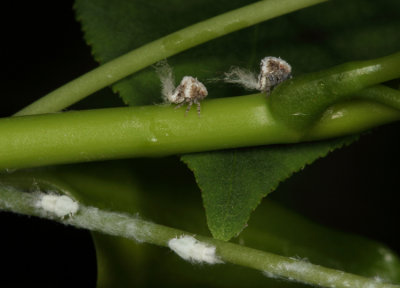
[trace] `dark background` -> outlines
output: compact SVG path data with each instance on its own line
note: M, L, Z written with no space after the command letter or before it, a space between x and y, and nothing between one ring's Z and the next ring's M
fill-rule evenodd
M398 135L400 125L395 123L375 130L362 136L357 143L335 152L313 164L284 183L270 197L277 199L286 199L286 204L319 223L345 231L356 233L383 242L400 254L400 237L398 233L399 208L398 173L400 139ZM72 6L74 1L24 1L2 7L1 28L1 82L2 94L0 109L1 117L9 116L38 98L67 82L97 66L91 57L90 48L83 42L79 24L75 21ZM94 250L89 233L42 220L0 212L0 256L0 287L20 287L31 284L43 287L95 287L96 263ZM112 106L123 105L117 96L111 97L105 91L90 97L72 109L82 109L101 106L99 102Z
M75 20L72 1L15 1L7 7L1 6L1 39L2 71L1 82L2 92L0 109L1 117L7 117L40 97L97 66L91 56L90 49L83 40L79 24ZM95 252L89 232L82 230L78 230L48 221L0 212L0 255L0 287L95 287L96 275L96 265ZM90 97L82 107L96 105L96 97ZM118 96L113 99L119 103Z

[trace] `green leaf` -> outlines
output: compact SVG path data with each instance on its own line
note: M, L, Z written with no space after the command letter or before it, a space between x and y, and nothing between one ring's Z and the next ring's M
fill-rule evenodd
M352 136L328 141L290 145L276 145L257 148L241 149L185 155L182 159L194 173L199 186L202 191L203 199L206 211L208 225L214 237L221 240L229 240L243 230L246 226L251 213L255 209L262 199L275 189L279 183L312 162L334 150L354 141L357 137Z

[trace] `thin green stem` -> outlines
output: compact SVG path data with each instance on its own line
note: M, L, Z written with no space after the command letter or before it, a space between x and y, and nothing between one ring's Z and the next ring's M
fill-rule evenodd
M171 106L157 106L129 107L69 112L64 113L4 118L0 120L0 159L0 169L10 169L55 164L135 157L149 157L231 148L282 143L293 143L306 140L315 140L341 136L360 132L376 126L395 121L400 119L400 112L387 106L371 102L359 101L348 102L334 106L326 112L307 134L293 130L275 120L268 108L265 95L257 94L248 96L224 98L205 101L202 106L202 113L200 118L194 110L185 115L185 108L175 109ZM399 96L400 92L393 90Z
M365 89L358 92L354 94L352 98L357 99L363 99L370 100L376 102L382 103L383 104L394 108L400 110L400 94L398 90L392 89L386 86L382 85L376 85L376 86Z
M157 224L124 214L106 211L97 208L80 205L77 213L71 217L61 218L41 208L38 202L44 194L38 193L24 193L8 187L2 186L0 190L0 210L46 218L77 227L131 239L138 241L167 247L171 239L185 235L194 236L184 231ZM358 288L364 287L383 288L399 288L399 285L384 283L371 279L316 265L299 260L285 257L235 244L221 241L202 236L195 236L198 240L216 247L217 257L223 261L263 271L267 275L287 278L292 281L297 281L324 287L332 287L343 288L347 287Z
M360 91L351 96L351 100L333 105L326 110L319 121L314 124L312 128L307 131L303 137L303 140L318 140L318 137L328 138L333 137L339 133L348 133L350 134L355 131L358 127L360 132L368 129L368 127L373 127L374 117L386 117L382 114L383 110L379 109L375 110L376 102L400 110L400 91L381 85L377 85ZM366 110L370 110L370 114L368 118L362 116ZM364 100L371 100L369 101L362 101Z
M251 26L266 20L326 1L328 0L263 0L223 14L198 23L178 31L145 45L115 59L91 71L55 90L15 114L16 115L26 115L50 113L59 111L79 101L93 93L127 76L161 60L211 40L241 29Z

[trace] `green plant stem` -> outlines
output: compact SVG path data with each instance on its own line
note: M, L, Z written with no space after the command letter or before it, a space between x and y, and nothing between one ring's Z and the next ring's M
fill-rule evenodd
M220 15L198 23L178 31L145 45L104 64L97 68L66 84L50 93L16 113L15 115L27 115L57 112L77 102L95 92L127 76L159 61L193 47L230 33L256 24L266 20L326 1L328 0L263 0Z
M320 120L315 123L312 128L306 132L303 138L305 140L317 140L323 138L329 138L334 137L340 133L351 134L358 125L361 131L367 130L367 127L373 127L374 117L385 117L383 110L379 109L375 109L375 105L376 101L383 104L394 108L400 111L400 91L381 85L377 85L358 92L351 97L354 99L348 101L336 104L330 107L325 111ZM370 111L368 117L360 117L366 110ZM371 102L367 101L360 102L359 99L367 100L371 100Z
M185 116L185 107L176 110L171 106L157 106L129 107L81 111L31 116L0 118L0 169L10 169L54 164L134 157L151 157L230 148L281 143L293 143L301 141L315 140L341 136L360 132L376 126L395 121L400 119L399 111L384 105L365 101L353 101L334 106L326 112L319 122L305 135L289 128L272 117L267 105L265 95L258 94L246 96L216 99L202 102L202 115L199 117L194 108ZM400 96L400 91L393 91Z
M278 86L273 92L269 100L268 104L275 118L293 129L305 131L314 124L328 107L342 101L356 97L370 99L387 104L397 98L399 102L400 97L386 95L382 89L374 89L378 91L364 93L360 91L368 87L390 80L400 77L400 52L383 57L364 61L350 62L324 70L300 76L287 81Z
M382 85L376 85L376 86L365 89L358 92L354 94L352 98L357 99L364 99L373 101L378 102L383 104L394 108L398 110L400 110L400 94L398 90L392 89L386 86Z
M6 186L0 186L0 210L46 218L77 227L131 239L138 241L167 247L170 239L186 235L194 236L201 241L215 246L217 255L223 261L259 270L275 277L283 277L293 281L297 281L327 287L346 287L359 288L363 287L384 288L395 288L400 286L392 284L382 283L375 280L312 264L295 259L289 258L231 243L220 241L206 237L192 235L184 231L157 224L124 214L111 212L80 204L78 214L62 219L37 207L37 201L41 197L39 193L25 193Z

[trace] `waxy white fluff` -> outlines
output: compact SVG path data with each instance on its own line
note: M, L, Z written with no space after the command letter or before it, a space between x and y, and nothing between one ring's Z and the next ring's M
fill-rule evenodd
M47 194L45 195L41 195L36 203L36 207L40 208L44 210L49 213L51 213L57 216L62 218L68 215L72 216L78 212L79 208L79 204L66 195L61 195Z
M156 71L160 79L161 85L161 91L164 102L171 103L170 99L174 92L175 88L175 80L172 69L168 64L166 60L164 60L159 62L155 65Z
M226 72L224 76L224 82L229 83L236 84L243 87L248 90L259 90L260 84L259 86L259 81L257 75L253 72L249 70L243 68L237 67L232 67L229 72Z
M224 263L216 254L216 247L199 241L193 237L184 235L184 236L170 239L168 243L169 248L172 250L182 258L187 261L194 263L206 263L211 264Z

